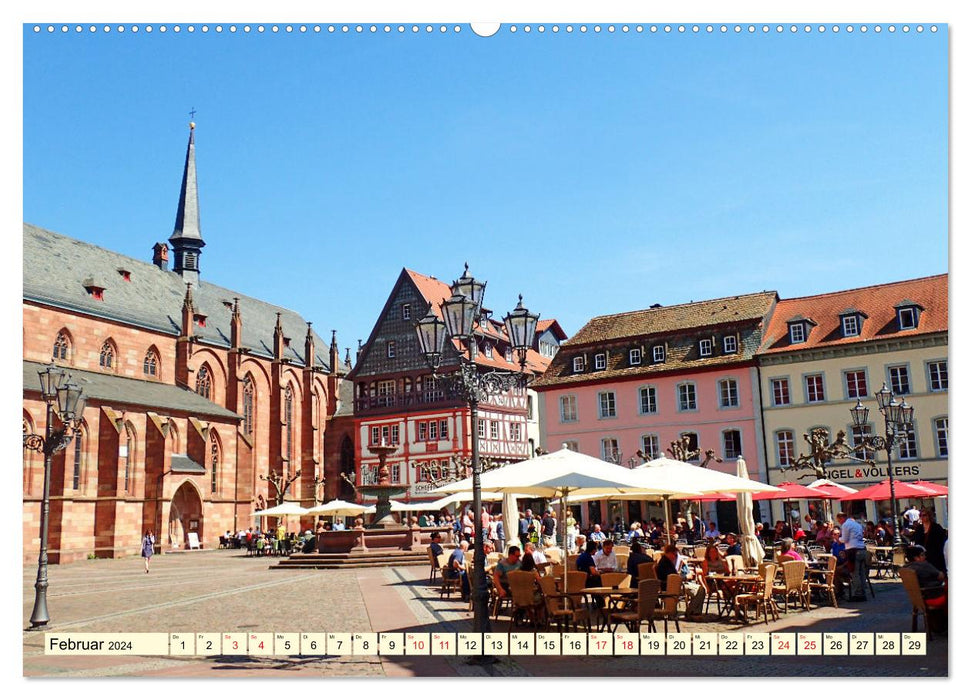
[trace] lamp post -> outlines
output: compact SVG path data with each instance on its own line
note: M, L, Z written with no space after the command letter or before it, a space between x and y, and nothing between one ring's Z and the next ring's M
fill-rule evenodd
M856 446L856 451L887 451L887 471L889 484L892 515L894 522L893 542L896 548L901 545L899 516L895 494L894 479L892 467L892 451L894 446L906 438L913 426L914 408L905 401L899 401L893 391L884 383L881 389L875 393L879 410L885 421L885 436L870 436L865 434L864 430L868 424L869 410L858 398L856 406L850 410L855 426L861 429L861 440Z
M504 317L505 328L512 348L518 355L519 371L490 370L481 373L475 360L477 353L476 331L479 327L481 306L486 284L469 275L466 263L463 276L451 285L452 296L439 305L440 317L431 306L416 327L420 348L436 379L440 377L450 382L452 390L470 407L474 524L474 569L472 587L474 606L474 627L477 632L485 633L490 631L487 607L489 595L485 575L485 553L480 521L482 507L481 488L482 463L479 458L478 420L478 404L491 396L504 393L515 387L524 388L528 380L525 370L527 351L532 345L539 317L524 308L521 294L516 308ZM450 372L439 375L439 368L447 355L450 362L457 357L458 367ZM448 338L459 343L446 353L446 342Z
M25 421L23 431L23 447L44 454L44 476L40 528L40 547L37 578L35 584L35 602L30 620L32 629L46 625L50 621L47 606L48 577L47 573L48 557L47 550L50 501L51 464L53 455L65 449L80 430L85 402L82 389L63 371L52 363L39 373L42 399L46 402L46 423L44 436L29 433ZM56 429L53 424L55 415L62 424Z

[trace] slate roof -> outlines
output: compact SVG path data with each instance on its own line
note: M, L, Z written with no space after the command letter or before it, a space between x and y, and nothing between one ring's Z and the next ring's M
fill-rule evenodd
M707 368L752 361L762 339L762 325L766 317L772 313L777 297L775 291L752 294L597 317L588 322L579 332L561 346L546 372L532 384L536 388L631 378L647 375L685 371L702 371ZM699 338L716 336L713 356L701 358L698 345ZM737 352L726 354L721 351L721 339L727 332L738 336ZM655 344L666 346L665 361L656 363L652 361L652 348ZM630 365L629 350L635 347L642 347L642 364ZM606 367L602 370L593 370L594 354L606 352ZM585 355L586 370L578 373L573 372L573 358Z
M907 337L948 331L948 274L934 276L779 301L775 313L767 326L759 353L766 354L854 344L883 339ZM895 308L902 302L925 307L920 314L918 328L900 331ZM849 308L866 313L858 336L843 337L840 317ZM787 320L811 318L817 325L811 326L806 342L790 344Z
M23 223L23 299L176 336L180 333L182 306L186 289L184 280L175 272L162 270L151 263L133 258L29 224ZM205 328L195 328L195 332L202 335L202 344L230 347L230 328L233 299L239 297L243 329L241 344L257 356L271 358L276 314L280 313L284 335L290 339L290 345L284 349L284 357L300 365L305 365L304 345L307 329L305 320L297 313L210 283L203 278L191 288L197 313L207 316ZM315 353L314 364L329 372L329 346L314 332ZM97 300L86 291L83 281L91 276L104 284L103 300ZM124 281L118 269L130 271L130 281Z
M184 412L192 415L241 420L241 416L220 406L188 389L169 384L65 367L73 380L80 385L89 403L93 400L116 407L120 405L147 407L153 410L170 410ZM23 390L40 391L38 374L47 365L23 360Z

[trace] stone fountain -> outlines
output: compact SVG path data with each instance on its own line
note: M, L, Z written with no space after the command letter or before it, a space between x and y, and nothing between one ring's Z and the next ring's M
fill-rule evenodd
M390 499L392 495L403 492L401 487L392 485L389 469L386 464L388 456L397 451L398 447L394 445L388 445L382 436L381 444L369 447L370 452L377 454L379 461L376 484L370 485L355 486L356 492L360 495L374 496L377 500L375 506L376 510L369 529L406 529L406 526L399 524L391 513Z

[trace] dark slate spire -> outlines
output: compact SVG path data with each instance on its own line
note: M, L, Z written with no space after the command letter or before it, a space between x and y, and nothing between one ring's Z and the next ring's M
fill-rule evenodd
M186 281L199 282L199 260L201 249L205 244L201 236L195 158L194 130L196 125L190 121L190 132L174 232L169 239L174 253L174 271L182 276Z

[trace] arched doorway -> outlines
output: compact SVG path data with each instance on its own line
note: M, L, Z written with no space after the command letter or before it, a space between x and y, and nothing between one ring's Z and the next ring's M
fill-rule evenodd
M355 459L353 442L349 436L345 435L342 441L340 451L340 473L347 474L348 477L355 478ZM356 492L353 486L338 474L338 482L340 486L338 497L351 502L356 502Z
M176 491L170 504L167 537L167 542L170 548L188 549L188 533L195 532L198 536L200 544L203 540L203 510L202 501L197 489L190 481L184 481Z

